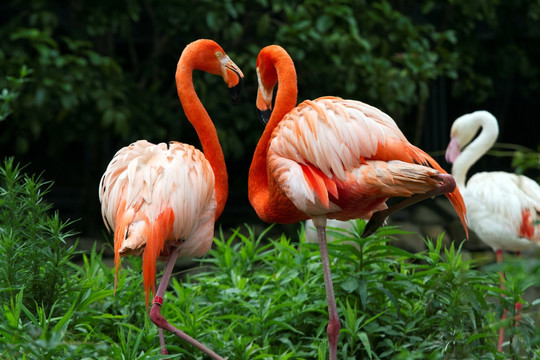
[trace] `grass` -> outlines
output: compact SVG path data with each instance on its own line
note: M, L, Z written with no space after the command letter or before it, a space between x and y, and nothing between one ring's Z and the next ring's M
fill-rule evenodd
M427 251L413 254L388 244L401 230L387 226L366 239L359 238L365 222L358 221L351 232L332 230L340 236L329 247L335 289L342 326L338 350L339 359L540 359L540 332L538 328L538 302L527 303L518 295L539 281L540 262L505 261L504 265L479 269L472 260L464 260L460 247L443 248L441 239L426 239ZM52 186L40 178L25 175L9 158L0 169L0 264L2 308L0 312L0 359L204 359L204 355L170 334L165 334L170 356L160 356L156 327L149 321L142 288L141 263L140 258L126 258L119 273L118 286L113 290L114 270L105 265L96 249L82 255L83 265L76 265L72 262L76 249L65 245L66 238L74 236L41 196ZM318 245L306 243L301 232L295 237L268 237L269 228L259 234L247 225L216 234L213 250L195 268L175 274L165 298L163 313L170 322L228 359L326 359L328 350L326 333L327 309ZM496 352L496 342L503 308L510 309L505 325L509 342L503 354ZM520 322L514 326L514 304L521 299L524 304ZM498 270L508 273L504 291L499 289Z

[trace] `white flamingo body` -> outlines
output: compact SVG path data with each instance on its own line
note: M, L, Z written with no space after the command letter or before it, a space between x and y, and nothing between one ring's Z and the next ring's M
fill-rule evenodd
M478 236L485 243L495 251L498 263L502 262L503 250L519 252L536 247L540 242L540 225L538 224L540 208L540 186L530 178L520 175L500 171L477 173L466 182L466 175L471 166L492 147L496 140L499 132L497 121L493 115L486 111L477 111L462 116L454 121L451 131L451 139L446 152L447 161L453 163L452 172L458 186L461 190L468 214L468 225ZM500 327L497 348L502 352L504 337L504 327ZM522 304L518 301L515 306L517 320ZM500 273L502 289L503 285L504 272ZM505 308L502 319L506 318L507 311ZM480 128L480 134L473 140L475 135Z
M474 175L466 182L466 175L471 166L492 147L498 135L498 125L494 116L486 111L479 111L464 115L454 121L451 131L451 139L445 156L449 162L453 162L452 173L462 193L467 209L468 225L479 237L483 241L494 250L521 251L531 249L540 244L540 226L536 224L540 210L540 186L533 180L525 176L500 171L492 172L482 172ZM479 135L471 142L480 127L482 129Z
M496 172L484 172L478 173L471 177L462 191L462 195L465 201L468 215L468 225L479 237L483 241L495 251L499 250L512 251L523 251L533 249L540 240L540 231L539 226L535 226L534 222L540 209L540 186L528 177L505 172L498 171Z

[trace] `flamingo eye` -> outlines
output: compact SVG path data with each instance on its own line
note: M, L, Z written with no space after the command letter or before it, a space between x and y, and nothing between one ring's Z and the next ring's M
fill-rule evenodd
M220 51L216 51L215 54L218 59L219 59L223 58L224 54Z

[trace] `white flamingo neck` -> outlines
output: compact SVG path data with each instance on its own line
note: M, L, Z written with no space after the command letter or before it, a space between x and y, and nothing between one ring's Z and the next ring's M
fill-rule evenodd
M466 129L461 130L470 131L474 134L477 130L481 128L479 135L468 144L459 145L465 147L455 161L452 168L452 173L459 188L465 188L466 179L467 173L472 166L493 146L498 136L499 131L497 121L493 115L485 111L479 111L466 115L468 123Z

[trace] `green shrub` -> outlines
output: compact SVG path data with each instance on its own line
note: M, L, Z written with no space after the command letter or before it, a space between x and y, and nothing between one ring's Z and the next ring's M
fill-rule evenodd
M464 260L460 248L442 248L442 239L426 240L427 250L415 255L388 244L401 231L386 226L366 239L360 238L365 223L359 220L352 232L330 229L338 238L329 248L339 314L342 324L338 350L341 359L540 359L540 334L534 323L538 320L538 301L527 303L520 297L524 291L540 281L540 262L505 260L504 265L493 265L479 270L473 260ZM169 356L160 355L157 329L148 318L143 294L140 257L125 259L114 290L114 269L107 266L95 249L82 256L82 264L73 263L74 247L66 246L65 239L73 235L56 214L49 214L52 206L44 202L43 196L52 186L40 178L23 175L21 169L9 158L0 169L0 264L2 308L0 312L0 359L203 359L205 355L166 332ZM306 243L302 232L298 241L282 236L269 239L269 228L259 234L247 225L226 235L222 231L216 239L214 248L196 267L175 275L165 296L163 314L173 324L226 358L234 359L327 359L327 305L318 245ZM496 351L497 331L502 324L506 329L505 354ZM524 303L520 320L516 324L514 308L517 301ZM497 271L506 270L505 290L500 289ZM504 309L509 309L506 321L500 320Z
M40 304L46 312L50 311L57 300L66 295L70 288L77 285L72 281L73 269L70 261L76 248L65 246L65 240L73 234L65 229L69 224L63 223L60 219L58 213L48 214L53 207L44 201L43 197L50 189L51 183L46 182L39 176L29 176L22 173L22 169L13 163L13 158L6 160L0 168L0 278L4 286L0 296L2 303L7 304L20 292L21 300L26 306L31 306L35 303Z

